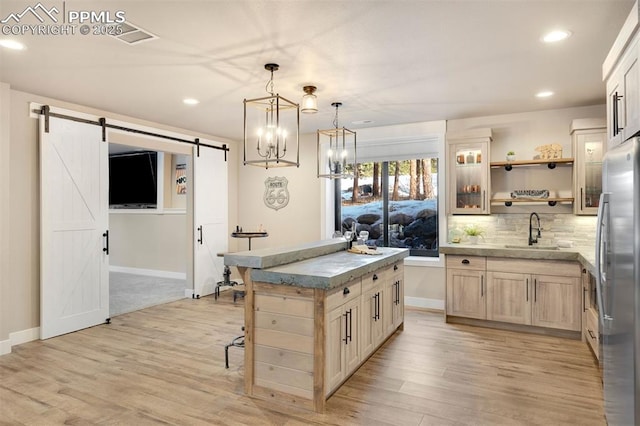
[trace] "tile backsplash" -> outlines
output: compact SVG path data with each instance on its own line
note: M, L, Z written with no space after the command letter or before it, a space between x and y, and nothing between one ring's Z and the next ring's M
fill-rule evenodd
M451 236L457 230L461 231L466 225L475 224L485 232L481 243L492 244L527 244L529 232L529 214L493 214L488 216L474 215L448 215L448 235L447 242L450 242ZM559 240L572 241L574 246L581 247L590 247L595 245L596 226L597 218L593 216L577 216L570 214L555 214L539 213L542 230L539 241L540 245L555 245ZM538 224L534 217L534 225Z

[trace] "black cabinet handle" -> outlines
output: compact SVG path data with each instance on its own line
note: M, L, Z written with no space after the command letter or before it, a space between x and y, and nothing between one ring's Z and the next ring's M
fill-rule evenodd
M376 320L380 320L380 292L378 292L377 295L377 299L376 304L377 312L376 316L377 316Z
M537 302L537 279L534 279L534 302Z
M468 259L463 259L461 262L461 263L466 265L471 263L470 262Z
M199 237L197 241L201 245L203 244L202 227L203 226L199 226L197 229L199 233Z
M526 300L528 303L529 299L528 297L529 291L529 280L527 277L526 282Z
M377 320L377 300L378 294L374 294L372 297L374 305L374 312L372 318L372 319Z
M352 309L349 309L348 313L349 315L349 332L348 337L350 343L352 340Z
M105 252L108 256L109 254L109 232L107 229L102 235L105 239L105 247L103 247L103 252Z
M350 293L350 289L347 287L346 286L343 290L343 295L348 295Z
M348 314L346 311L343 315L345 318L345 335L344 339L341 339L346 343L344 344L348 344Z
M587 290L584 286L583 288L583 312L586 312L586 294Z
M378 280L378 276L375 274L374 273L372 278L374 282L375 281Z
M591 338L591 339L595 340L596 337L595 336L593 332L591 331L593 330L588 329L588 332Z
M396 271L398 270L398 266L396 265L394 265L393 270Z
M481 277L481 297L485 296L484 295L484 288L483 290L484 285L483 284L484 280L484 276L482 274Z

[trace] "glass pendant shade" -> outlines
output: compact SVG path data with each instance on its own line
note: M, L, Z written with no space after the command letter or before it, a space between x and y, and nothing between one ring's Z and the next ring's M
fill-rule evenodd
M299 105L273 92L273 72L278 69L278 64L266 64L265 69L271 71L271 79L267 84L267 91L269 95L264 97L244 100L244 165L251 165L265 168L299 166Z
M303 113L307 113L309 114L313 113L317 113L318 109L317 102L317 97L314 93L317 87L313 86L304 86L303 90L304 90L305 94L302 98L301 107L300 111Z
M336 118L334 121L335 128L331 129L317 131L317 156L318 160L317 169L317 176L332 179L350 178L354 177L355 165L357 161L356 132L350 130L343 127L338 127L337 114L337 110L341 103L334 103L331 105L336 107Z

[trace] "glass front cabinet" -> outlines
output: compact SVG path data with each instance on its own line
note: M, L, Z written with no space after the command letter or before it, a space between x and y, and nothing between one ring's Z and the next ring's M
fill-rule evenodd
M571 131L575 161L574 168L575 199L574 206L574 213L578 215L597 215L600 196L602 192L602 163L606 141L606 121L597 119L579 119L573 121Z
M448 199L448 214L490 214L490 204L489 200L490 194L490 153L489 146L492 139L491 129L475 129L470 131L458 132L448 132L446 149L447 165Z

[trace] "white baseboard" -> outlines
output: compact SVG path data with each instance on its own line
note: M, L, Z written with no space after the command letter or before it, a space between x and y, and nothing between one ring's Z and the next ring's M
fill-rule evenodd
M185 289L185 297L188 298L192 298L194 294L194 293L193 289Z
M424 298L414 297L405 297L405 305L408 306L422 308L437 310L441 310L444 311L444 300Z
M38 327L29 329L15 332L9 334L9 339L0 341L0 356L5 355L11 353L12 347L18 345L32 341L40 339L40 328Z
M148 276L164 278L178 279L182 279L186 280L186 273L178 272L167 271L146 269L138 268L124 267L120 266L110 265L109 268L109 272L118 272L125 273Z

